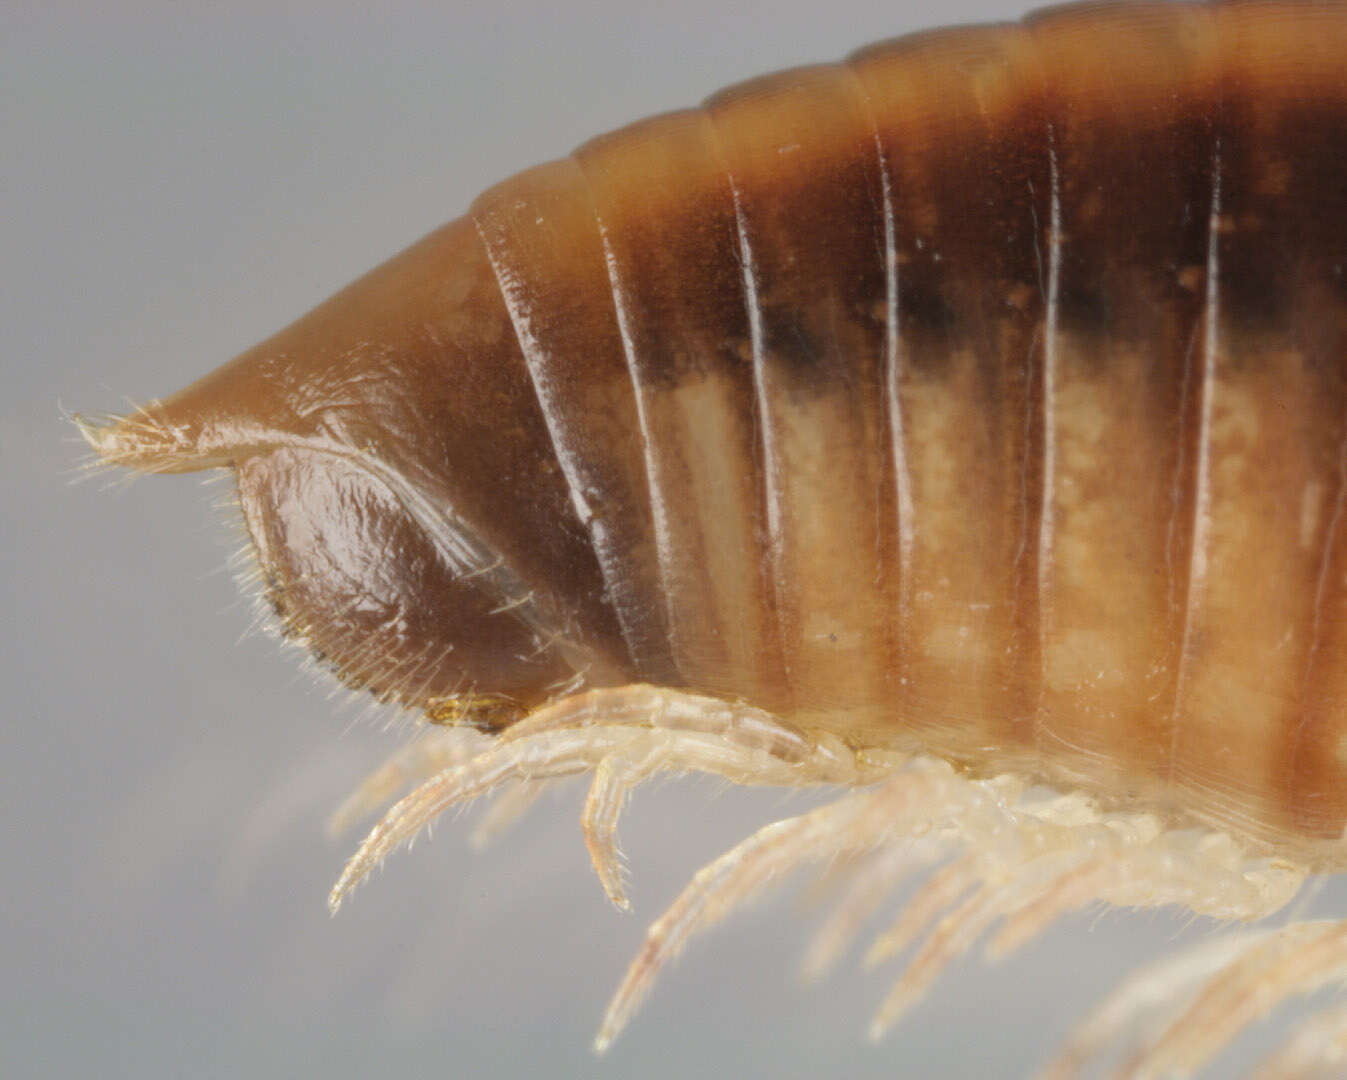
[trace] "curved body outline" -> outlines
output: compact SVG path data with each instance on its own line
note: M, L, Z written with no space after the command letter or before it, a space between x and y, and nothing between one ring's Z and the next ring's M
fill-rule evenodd
M1097 826L1151 859L1178 826L1201 822L1233 837L1235 860L1275 858L1247 902L1212 905L1227 914L1262 914L1303 868L1339 865L1344 814L1335 610L1347 596L1338 567L1342 493L1343 213L1344 13L1340 4L1065 8L1016 27L952 31L865 50L848 65L803 69L722 92L703 109L634 126L491 190L465 220L445 227L291 328L175 398L87 434L106 460L157 470L235 464L248 520L283 620L351 680L443 719L505 729L489 762L464 767L392 814L355 862L350 880L444 805L511 776L597 768L586 828L609 896L623 901L611 847L616 808L630 785L657 768L693 765L749 781L878 783L914 755L941 759L970 822L1010 775L1085 791ZM1095 877L1139 903L1131 853ZM882 829L851 834L862 850L889 844L901 815L884 802ZM1015 819L1023 834L1056 837L1058 806ZM1043 892L982 903L982 917L1033 909ZM710 253L693 276L662 257L701 244ZM1189 900L1196 884L1151 878L1152 896ZM662 168L682 185L648 182Z

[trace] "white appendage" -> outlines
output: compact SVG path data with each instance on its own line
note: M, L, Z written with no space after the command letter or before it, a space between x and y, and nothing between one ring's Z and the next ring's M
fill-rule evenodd
M1271 1057L1264 1062L1256 1074L1259 1080L1317 1080L1347 1073L1347 1004L1340 1004L1319 1012L1301 1026L1291 1038Z
M835 737L812 739L760 709L709 697L640 684L574 695L534 712L490 742L482 752L465 761L456 759L392 807L351 858L328 899L334 913L346 895L385 857L449 807L487 793L510 781L537 781L594 770L595 777L584 815L585 838L601 882L612 903L625 910L628 904L622 884L615 828L629 788L656 771L702 771L737 783L796 786L819 783L862 783L879 778L892 764L891 758L860 759ZM369 800L401 783L408 772L435 763L435 750L395 759L372 777L337 815L343 823L368 805Z
M399 753L346 803L336 817L347 822L410 782L424 781L388 811L348 864L328 900L333 911L374 866L450 806L505 787L490 822L516 814L551 779L589 771L595 773L582 818L585 839L602 886L616 907L628 908L616 835L621 809L635 785L661 771L705 771L736 783L790 786L831 783L849 788L838 800L799 816L767 825L704 868L656 922L608 1008L594 1045L606 1050L638 1008L660 970L693 936L806 862L824 863L832 880L852 876L832 919L825 923L807 957L806 972L817 975L836 960L867 919L908 874L942 861L868 950L867 965L913 950L870 1028L877 1038L915 1004L947 966L992 932L984 951L994 960L1030 941L1062 915L1097 902L1151 908L1172 904L1222 920L1253 920L1279 910L1297 894L1306 874L1297 866L1255 857L1228 835L1204 829L1175 829L1152 814L1101 811L1087 796L1047 793L1013 774L976 780L932 757L854 751L832 735L807 733L747 705L642 684L574 695L537 711L494 738L442 733ZM1347 976L1347 923L1298 923L1278 930L1247 933L1196 949L1129 983L1082 1028L1045 1076L1062 1079L1097 1061L1140 1018L1148 1030L1119 1075L1191 1074L1237 1033L1282 999ZM1268 1076L1310 1076L1301 1063L1347 1046L1346 1010L1326 1015L1268 1065Z

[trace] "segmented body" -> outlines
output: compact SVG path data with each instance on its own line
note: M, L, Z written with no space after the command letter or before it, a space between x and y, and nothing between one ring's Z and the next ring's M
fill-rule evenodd
M485 243L638 677L733 695L864 746L911 740L982 769L1012 765L1191 810L1261 836L1338 839L1347 813L1342 622L1347 596L1339 543L1347 337L1347 80L1347 22L1341 9L1285 10L1248 6L1056 11L1019 26L948 31L862 51L847 63L774 75L719 94L702 109L637 125L488 192L470 214Z
M1228 833L1245 857L1268 855L1300 869L1347 866L1347 72L1347 5L1246 3L1066 7L1012 25L936 31L733 87L698 108L638 123L492 188L461 218L380 268L286 331L143 416L88 432L105 459L165 471L230 463L281 619L349 679L443 719L467 719L520 744L554 729L630 728L637 701L665 727L717 733L772 759L758 777L738 759L727 775L783 783L778 766L855 755L855 766L812 765L800 778L871 782L901 753L945 761L976 783L1009 775L1086 793L1098 815L1144 813L1164 828L1200 822ZM612 752L635 780L656 768Z

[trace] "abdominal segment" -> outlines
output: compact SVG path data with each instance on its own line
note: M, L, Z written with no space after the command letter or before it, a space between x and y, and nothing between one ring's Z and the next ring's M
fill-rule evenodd
M1009 771L1085 790L1106 803L1191 816L1265 840L1334 841L1347 823L1347 328L1347 20L1342 5L1236 3L1060 7L1011 25L945 30L874 45L841 62L787 71L728 88L695 108L637 123L487 190L463 217L379 268L285 331L153 411L89 435L108 460L167 470L236 463L251 527L284 619L353 681L432 713L448 695L499 695L525 710L575 690L648 684L767 710L797 728L864 748L929 751L978 776Z
M474 209L574 483L613 478L593 510L606 529L600 555L630 642L677 685L743 698L858 745L920 745L981 771L1010 767L1084 786L1107 800L1181 810L1255 836L1337 837L1347 819L1347 767L1338 751L1347 716L1340 627L1347 612L1342 546L1347 344L1347 88L1340 75L1347 34L1341 12L1297 19L1238 4L1063 9L1012 26L943 31L868 48L842 64L799 69L732 87L696 109L632 126L489 192ZM559 333L561 312L583 312L583 340Z

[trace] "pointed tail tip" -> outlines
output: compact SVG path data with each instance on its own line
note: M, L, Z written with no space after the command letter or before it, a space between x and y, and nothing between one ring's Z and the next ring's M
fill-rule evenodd
M145 472L179 472L203 467L203 463L184 430L157 419L147 408L139 407L125 416L109 415L95 419L77 413L70 416L80 435L96 455L96 464L129 468Z
M100 460L107 461L117 455L114 449L115 437L114 430L119 422L114 418L97 421L78 413L68 414L68 419L72 422L85 442L95 453Z

